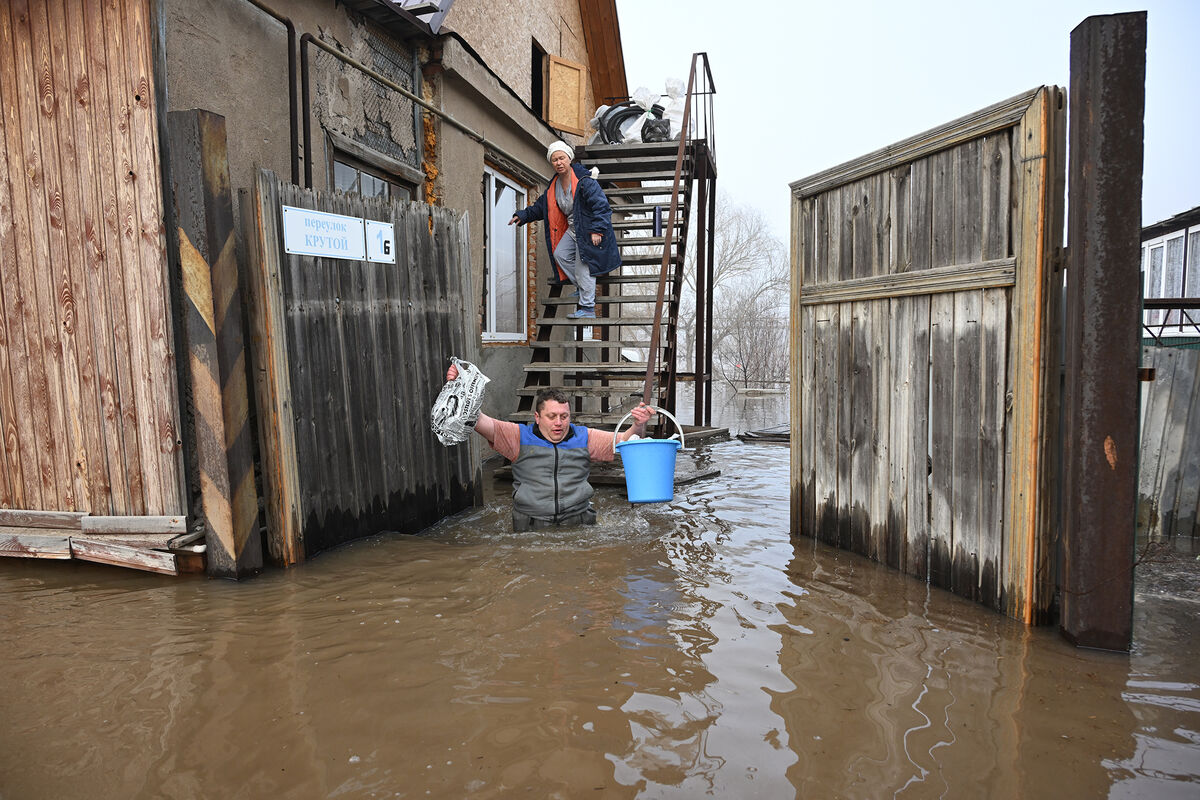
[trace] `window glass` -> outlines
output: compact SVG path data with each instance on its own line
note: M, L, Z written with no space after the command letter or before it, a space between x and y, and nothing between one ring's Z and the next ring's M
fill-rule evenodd
M343 162L334 160L334 188L347 193L357 193L360 191L359 186L359 180L360 172L355 168Z
M401 182L393 175L338 150L334 155L333 168L333 180L334 188L346 193L355 193L367 198L396 199L413 199L413 187Z
M1173 298L1182 296L1183 282L1183 249L1184 237L1181 235L1166 241L1163 296ZM1179 310L1168 311L1168 324L1179 325L1180 315Z
M487 168L484 176L485 228L484 335L486 339L514 341L526 339L527 300L526 295L526 236L524 227L508 224L516 210L524 206L526 195L524 189L497 172Z

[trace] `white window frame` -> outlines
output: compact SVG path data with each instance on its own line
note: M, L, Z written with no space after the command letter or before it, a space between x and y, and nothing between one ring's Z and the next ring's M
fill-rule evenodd
M1195 256L1187 251L1188 234L1197 230L1196 226L1189 228L1182 228L1142 242L1142 265L1144 280L1143 297L1149 299L1179 298L1185 296L1184 289L1187 284L1189 269L1195 261ZM1181 326L1181 311L1146 310L1143 317L1144 323L1152 333L1157 335L1178 334L1185 332L1185 327ZM1170 244L1176 241L1180 242L1182 262L1177 284L1168 285L1168 273L1167 256ZM1161 267L1158 275L1154 275L1151 269L1152 256L1157 251L1161 251Z
M484 284L486 299L482 324L482 341L487 342L524 342L528 340L529 311L528 294L528 238L524 226L508 226L508 216L502 220L494 220L494 211L491 205L492 190L498 180L518 193L515 208L523 208L527 205L528 189L507 175L485 164L482 189L485 245ZM519 331L499 331L492 329L496 316L495 299L497 295L495 290L496 278L498 274L515 275L518 287L518 295L521 299ZM515 265L497 265L496 261L500 255L497 248L491 247L495 228L497 234L503 236L513 236L515 240L514 255Z

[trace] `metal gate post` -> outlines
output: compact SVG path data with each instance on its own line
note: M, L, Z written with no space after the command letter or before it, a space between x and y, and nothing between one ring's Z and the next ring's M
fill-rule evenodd
M1064 496L1061 632L1075 645L1128 651L1132 636L1133 557L1136 516L1140 299L1139 244L1141 218L1146 12L1088 17L1072 32L1070 61L1069 166L1066 383L1064 409Z

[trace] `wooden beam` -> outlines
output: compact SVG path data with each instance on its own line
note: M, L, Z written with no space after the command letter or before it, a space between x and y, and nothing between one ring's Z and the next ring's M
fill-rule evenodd
M1005 258L996 260L909 272L851 279L801 288L801 305L806 306L837 302L884 299L907 296L1007 287L1015 284L1015 258Z
M160 534L178 535L186 532L186 518L182 516L85 516L80 521L80 530L87 535Z
M268 532L267 547L270 557L284 567L304 561L295 432L292 422L292 392L288 370L287 325L281 264L283 260L282 233L278 226L280 200L274 173L260 169L253 194L242 194L243 228L249 251L246 277L251 339L255 378L254 382Z
M33 533L0 531L0 557L16 557L54 559L71 559L70 537L66 535L52 535L42 532Z
M175 555L171 553L139 547L110 543L102 540L74 537L70 538L70 556L76 559L125 567L163 574L175 575L179 572Z
M170 112L170 161L178 229L178 253L183 285L183 337L188 356L192 413L186 430L191 441L189 465L201 490L197 511L204 524L211 555L207 563L214 576L239 578L257 571L263 563L257 523L258 509L252 473L247 387L235 245L224 117L205 110Z
M0 509L0 527L54 528L59 529L80 530L80 520L88 515L85 512L45 511L14 509Z

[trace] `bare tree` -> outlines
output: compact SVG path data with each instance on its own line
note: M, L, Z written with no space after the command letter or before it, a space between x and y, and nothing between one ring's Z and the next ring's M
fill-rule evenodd
M714 355L724 359L732 352L739 352L754 345L766 347L765 332L754 330L753 321L768 324L774 330L782 319L786 334L786 310L790 288L788 254L784 243L772 233L762 212L751 206L735 203L723 192L718 199L713 229L714 247L712 292L714 312L713 327ZM693 236L685 260L683 296L681 300L679 322L679 342L683 363L693 363L695 350L696 246ZM761 381L773 373L752 367L753 359L733 359L748 371L741 380ZM782 351L777 344L771 346L771 358L787 360L787 338L784 334ZM731 352L725 341L731 336L738 341Z

